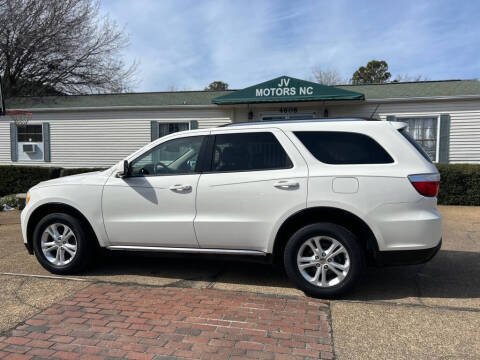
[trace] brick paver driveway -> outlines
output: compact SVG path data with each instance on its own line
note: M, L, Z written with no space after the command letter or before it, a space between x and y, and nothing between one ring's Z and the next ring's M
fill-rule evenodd
M26 321L11 332L10 336L0 338L0 358L33 359L48 358L71 359L123 358L134 359L164 359L189 358L212 359L332 359L333 354L327 302L310 298L288 297L206 289L159 288L154 287L102 284L95 284L82 289L73 296L54 305Z

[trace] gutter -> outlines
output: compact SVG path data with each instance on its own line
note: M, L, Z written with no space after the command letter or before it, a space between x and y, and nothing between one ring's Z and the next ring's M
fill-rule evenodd
M80 107L63 107L41 108L8 108L8 110L22 110L36 113L40 112L65 111L99 111L122 110L151 110L182 109L212 109L219 108L218 105L211 104L213 105L155 105L123 106L112 106Z
M370 103L378 103L401 102L430 101L453 100L480 100L480 95L459 95L457 96L444 96L424 97L420 97L398 98L372 99L366 99L365 102Z

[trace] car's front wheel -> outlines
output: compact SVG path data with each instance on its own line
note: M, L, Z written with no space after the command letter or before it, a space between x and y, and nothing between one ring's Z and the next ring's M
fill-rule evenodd
M309 295L322 298L329 298L340 297L351 289L362 273L365 263L365 257L356 237L344 227L330 223L316 223L304 227L295 232L286 244L284 255L284 262L286 271L290 279L294 281L299 288Z
M68 214L60 213L54 213L48 215L41 219L34 230L33 239L34 252L38 260L43 267L49 271L56 274L69 274L78 272L84 269L87 265L91 256L89 253L91 247L83 223L76 218Z

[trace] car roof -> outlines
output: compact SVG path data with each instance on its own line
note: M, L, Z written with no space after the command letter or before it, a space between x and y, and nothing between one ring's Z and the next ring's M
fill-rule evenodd
M388 121L372 120L365 118L324 118L301 120L286 120L274 121L252 122L234 123L225 125L215 129L218 130L222 129L222 132L226 130L230 130L272 128L278 128L291 131L325 129L343 129L343 131L349 128L354 129L382 127L387 126L392 126L397 129L404 127L406 125L401 122L392 122Z
M231 123L229 124L221 125L221 127L240 126L264 125L270 125L274 124L277 125L297 123L307 123L328 122L332 122L355 121L380 121L377 119L373 119L357 117L353 118L339 117L337 118L319 118L298 120L275 120L269 121L247 122Z

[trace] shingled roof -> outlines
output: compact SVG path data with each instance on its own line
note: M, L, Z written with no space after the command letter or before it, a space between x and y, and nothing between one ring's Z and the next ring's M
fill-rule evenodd
M212 99L235 92L236 90L226 91L187 91L109 94L77 95L33 97L19 97L5 99L7 109L74 108L109 107L187 105L212 105ZM439 97L472 96L480 96L480 81L475 80L450 80L395 83L364 85L341 85L336 87L343 89L363 93L366 100L377 100L418 98Z
M364 94L367 100L382 99L418 98L427 97L440 97L463 96L480 95L480 81L475 79L471 80L452 80L432 81L410 82L389 83L385 84L363 85L342 85L337 87L344 89L359 92Z

